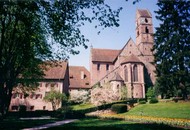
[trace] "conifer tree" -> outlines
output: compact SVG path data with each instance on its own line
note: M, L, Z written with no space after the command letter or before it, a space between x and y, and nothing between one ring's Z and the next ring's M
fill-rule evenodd
M181 89L183 97L185 100L187 97L187 88L189 87L190 77L190 21L190 1L186 0L176 0L172 1L160 0L157 4L159 8L159 10L154 12L157 14L156 18L161 21L160 25L157 29L156 27L155 38L155 43L153 48L155 59L157 78L158 76L157 81L159 84L159 88L158 88L162 95L162 96L166 95L175 96L175 90L180 89Z

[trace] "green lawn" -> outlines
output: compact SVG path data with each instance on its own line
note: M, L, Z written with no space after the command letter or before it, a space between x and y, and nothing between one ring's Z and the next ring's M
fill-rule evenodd
M53 123L58 120L56 119L51 119L35 120L21 120L18 118L11 117L11 118L4 119L3 121L0 121L0 130L19 130L25 128L29 128L42 125L44 124Z
M150 124L146 124L130 122L117 120L112 120L94 119L82 119L80 120L70 124L66 124L61 126L49 128L48 130L55 130L53 129L60 130L58 129L63 130L161 130L159 129L168 130L180 130L180 128L176 128L164 125Z
M73 110L81 110L90 108L95 107L93 104L78 104L80 105L75 105L71 106Z
M125 115L137 115L150 116L157 117L174 118L181 118L190 119L190 102L182 102L178 103L172 102L159 102L161 103L151 104L142 104L137 106L126 113L122 114Z

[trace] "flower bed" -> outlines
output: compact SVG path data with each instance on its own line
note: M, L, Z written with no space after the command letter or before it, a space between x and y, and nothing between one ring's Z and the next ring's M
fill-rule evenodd
M146 123L152 123L163 124L173 126L188 128L190 128L190 119L186 119L170 118L153 117L149 116L138 116L126 115L116 114L112 112L111 112L108 110L104 111L99 111L91 113L86 114L87 117L95 117L107 119L113 119L131 121Z

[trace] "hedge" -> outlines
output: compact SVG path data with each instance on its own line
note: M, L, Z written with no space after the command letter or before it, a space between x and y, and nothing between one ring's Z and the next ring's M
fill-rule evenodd
M118 113L122 113L127 112L127 105L125 104L114 104L111 106L111 110L114 112Z

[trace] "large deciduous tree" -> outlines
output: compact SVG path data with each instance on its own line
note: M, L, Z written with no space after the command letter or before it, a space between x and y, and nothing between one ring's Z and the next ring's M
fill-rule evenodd
M34 0L28 0L24 1L18 0L8 0L6 1L0 1L0 116L3 117L8 110L14 86L16 86L18 82L18 77L22 77L22 79L28 79L23 82L25 83L34 79L38 79L43 75L43 71L39 65L45 60L63 59L67 59L68 54L78 54L79 52L73 48L77 46L81 45L86 48L86 41L88 41L80 31L80 27L84 25L86 21L87 22L98 21L98 23L95 27L100 29L113 26L119 26L118 21L119 21L118 16L121 9L116 10L112 10L109 5L105 4L103 0Z
M176 0L172 1L160 0L157 4L159 8L158 11L155 11L157 15L156 18L161 21L160 27L156 28L155 38L154 51L154 52L156 67L157 79L157 83L159 83L158 89L160 93L163 96L171 95L175 96L175 90L180 89L182 90L182 94L184 99L188 98L187 97L187 88L190 82L190 21L190 1L184 0Z

